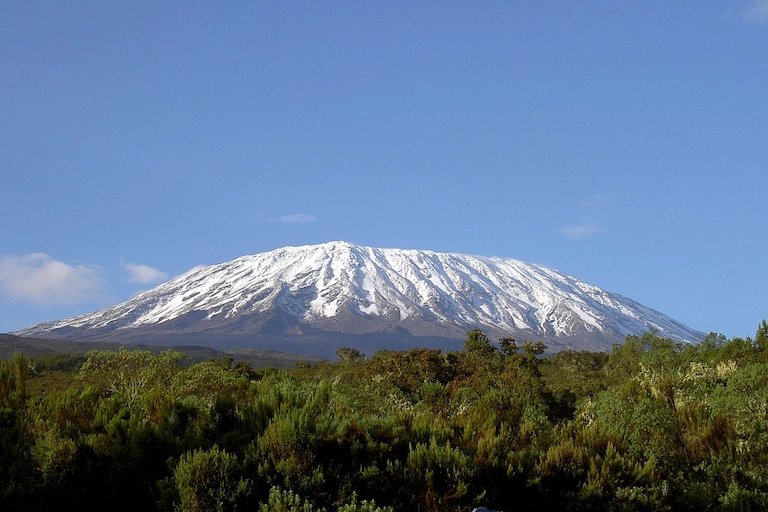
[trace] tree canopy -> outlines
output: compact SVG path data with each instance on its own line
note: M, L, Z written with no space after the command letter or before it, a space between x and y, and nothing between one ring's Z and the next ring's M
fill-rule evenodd
M753 340L712 335L699 345L683 345L650 332L631 337L608 353L564 351L545 357L543 343L505 338L494 342L480 331L470 331L460 352L423 349L377 352L369 359L354 349L340 348L339 360L290 370L254 371L229 359L190 364L178 352L92 351L66 387L38 387L35 381L46 378L45 365L20 354L0 364L0 506L5 510L57 510L65 501L87 510L234 510L380 512L403 510L450 512L482 506L497 510L540 508L564 510L764 510L768 504L768 377L767 324L763 320Z

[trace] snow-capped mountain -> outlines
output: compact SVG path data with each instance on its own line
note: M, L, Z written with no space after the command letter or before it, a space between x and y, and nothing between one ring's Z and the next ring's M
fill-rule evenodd
M74 339L117 339L158 343L185 342L215 346L279 346L292 343L292 348L327 353L320 345L351 346L356 344L364 348L400 348L404 345L458 345L468 330L479 328L491 336L514 336L520 339L541 339L555 348L607 349L630 334L640 334L652 329L675 340L689 342L701 340L703 334L636 302L542 266L505 258L473 256L418 250L384 249L358 246L343 242L331 242L319 245L283 248L193 270L116 306L85 315L42 324L20 331L19 335Z

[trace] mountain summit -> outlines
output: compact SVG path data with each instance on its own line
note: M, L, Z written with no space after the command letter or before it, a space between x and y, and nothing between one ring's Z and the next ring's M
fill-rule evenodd
M249 347L289 349L327 355L334 346L354 346L367 350L419 346L458 346L468 330L480 328L490 336L513 336L522 340L538 338L554 348L606 350L630 334L640 334L652 329L662 335L685 343L703 339L703 334L639 303L542 266L512 259L441 253L422 250L380 249L333 241L325 244L284 248L195 269L123 303L90 314L41 324L16 333L20 335L85 340L109 340L163 344L194 343L222 348Z

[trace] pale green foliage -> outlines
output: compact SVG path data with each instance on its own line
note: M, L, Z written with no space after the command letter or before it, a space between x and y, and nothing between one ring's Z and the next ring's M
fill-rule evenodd
M260 504L259 509L260 512L325 512L325 509L317 509L313 507L311 502L303 500L300 496L289 490L284 490L278 487L271 487L269 494L268 502Z
M53 428L37 439L31 450L32 457L45 482L58 481L64 479L71 470L71 464L77 454L77 446L71 439L62 436L57 428Z
M315 455L312 448L318 437L316 430L317 425L306 410L301 409L278 413L263 434L252 447L249 457L257 462L258 473L268 479L271 483L280 484L293 489L308 491L321 486L324 482L324 476L321 468L315 465Z
M735 482L731 482L728 487L727 492L721 496L719 500L723 510L736 512L766 510L768 507L768 494L763 490L742 486Z
M475 466L468 455L458 448L453 446L447 441L443 444L433 436L428 443L418 443L410 448L406 461L405 474L409 480L418 486L413 490L421 495L422 499L432 507L444 508L448 505L468 495L470 481L474 474Z
M0 362L0 407L4 406L17 405L24 408L26 400L27 386L27 382L29 370L29 362L22 353L18 352L14 352L12 360L8 362Z
M356 493L353 494L350 502L338 508L338 512L395 512L392 507L378 507L375 502L366 500L358 501Z
M196 450L183 454L176 467L173 474L181 501L178 510L185 511L218 511L231 510L236 507L237 500L248 492L250 485L249 481L239 477L240 469L236 456L218 448L215 444L210 450Z
M345 363L357 363L365 360L366 358L365 354L358 350L353 348L341 347L334 352L340 360Z
M167 386L175 373L179 370L178 363L184 357L180 353L168 350L156 355L148 351L130 350L121 347L119 351L94 350L88 353L88 358L79 371L78 376L82 381L96 386L108 394L118 394L130 406L134 405L141 396L145 395L154 387L159 385Z
M595 501L600 501L606 498L613 498L617 504L621 504L625 509L642 510L658 510L661 497L661 491L653 487L653 462L647 462L643 465L621 455L612 443L608 443L604 454L590 457L585 483L580 491L580 501L584 502Z
M172 400L190 402L199 408L206 409L211 407L219 395L232 395L249 384L248 379L215 362L209 361L195 364L175 373L168 384L167 396Z
M709 400L711 407L719 412L724 416L728 417L738 437L740 450L745 451L753 450L757 446L764 446L768 441L768 363L754 363L737 370L730 375L725 384L713 389Z

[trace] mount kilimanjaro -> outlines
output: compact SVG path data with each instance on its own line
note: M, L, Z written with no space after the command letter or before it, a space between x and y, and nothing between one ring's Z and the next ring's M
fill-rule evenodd
M193 344L220 348L267 348L328 356L341 345L367 351L416 347L459 348L468 330L479 328L490 336L512 336L522 340L542 340L553 349L609 350L613 343L622 343L627 335L655 330L661 335L682 342L698 342L705 335L626 297L608 292L552 269L512 259L441 253L421 250L381 249L331 241L325 244L283 248L193 270L120 304L89 314L41 324L15 333L24 336L91 341L99 340L166 345Z

